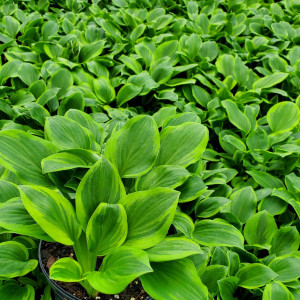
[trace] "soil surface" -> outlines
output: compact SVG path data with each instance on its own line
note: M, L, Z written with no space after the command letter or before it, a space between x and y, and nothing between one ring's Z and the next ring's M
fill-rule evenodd
M145 300L149 296L143 289L140 280L136 279L128 285L128 286L121 294L110 295L99 293L96 298L89 297L84 288L78 283L71 283L56 281L55 282L68 293L73 295L78 298L84 300L92 300L96 299L103 300L117 300L115 299L124 300ZM49 275L49 270L52 265L59 259L65 257L70 257L76 259L76 257L72 246L67 246L57 243L43 242L41 249L42 262ZM101 258L97 260L97 265L101 265Z

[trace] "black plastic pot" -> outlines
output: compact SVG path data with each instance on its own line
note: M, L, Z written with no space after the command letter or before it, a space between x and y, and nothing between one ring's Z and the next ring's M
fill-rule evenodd
M42 262L41 250L42 244L43 241L41 240L39 244L38 256L39 264L40 267L49 285L50 285L54 292L57 299L60 300L80 300L80 299L69 293L68 293L62 288L54 281L50 279L48 273L44 267L43 263ZM149 296L144 300L155 300Z

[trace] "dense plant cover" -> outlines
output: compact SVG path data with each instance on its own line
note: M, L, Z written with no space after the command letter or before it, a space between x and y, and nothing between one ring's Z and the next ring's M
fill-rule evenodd
M299 227L300 205L300 95L300 3L296 0L275 1L237 0L220 1L112 0L23 1L11 0L0 3L0 55L0 295L1 299L52 299L50 287L46 285L37 267L37 245L40 239L73 246L77 259L63 258L55 262L50 269L50 279L69 282L80 282L90 295L119 293L138 277L147 293L156 300L243 299L300 299L300 242ZM97 257L103 258L100 268L96 268Z

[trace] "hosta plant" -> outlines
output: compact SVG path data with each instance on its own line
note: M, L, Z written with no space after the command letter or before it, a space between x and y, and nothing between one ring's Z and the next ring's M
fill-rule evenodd
M178 202L185 202L185 198L181 198L189 181L198 183L196 195L206 192L201 179L187 171L186 167L198 161L205 149L208 139L208 130L198 122L186 122L166 126L160 133L153 117L140 115L131 119L120 129L116 128L101 150L99 144L90 130L78 125L81 130L75 139L72 131L60 130L59 122L64 122L62 118L53 117L46 121L46 132L49 142L20 131L11 130L0 132L0 142L6 145L0 155L2 161L6 160L7 169L14 174L19 182L18 188L12 183L6 183L7 192L12 192L11 197L0 206L0 225L10 231L25 234L66 245L72 245L77 259L63 258L56 261L50 269L50 279L69 282L80 282L90 295L96 296L98 291L109 294L121 292L130 282L139 277L145 290L156 299L172 299L174 294L179 299L188 295L190 299L207 299L207 289L202 283L192 262L185 257L201 253L199 245L190 239L182 236L167 236L175 215ZM75 199L67 190L60 191L55 185L55 177L42 173L42 167L46 162L70 168L70 157L74 159L84 150L93 154L96 161L82 177L76 191ZM23 161L15 164L9 163L14 151L23 151ZM22 147L11 152L13 141L10 136L20 135ZM23 170L28 155L34 155L36 163ZM99 271L95 269L97 257L103 258ZM80 149L69 149L74 142ZM75 125L70 121L60 126ZM51 126L57 121L57 126Z

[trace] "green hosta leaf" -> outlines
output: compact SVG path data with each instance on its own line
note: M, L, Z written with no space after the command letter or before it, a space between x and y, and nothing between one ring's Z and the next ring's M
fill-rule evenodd
M172 223L176 229L176 231L181 233L185 235L188 239L192 239L192 233L194 230L194 224L192 218L188 215L184 213L177 211L176 212L173 221L173 223Z
M208 291L214 295L218 292L218 281L226 277L228 271L228 267L221 265L211 265L204 268L204 270L200 272L199 276L203 283L208 289Z
M228 115L228 118L231 123L238 128L246 133L248 133L250 130L251 126L249 120L245 114L240 111L237 105L233 101L229 100L225 100L221 102L224 108L225 108Z
M118 247L122 245L126 238L128 229L127 222L127 217L126 212L123 206L118 204L101 203L94 212L91 217L88 223L86 232L87 238L87 242L89 250L94 253L97 253L98 256L103 256L110 252L113 249Z
M5 202L11 199L19 196L19 191L17 187L17 186L12 183L6 181L0 180L0 191L1 189L0 198L0 204Z
M128 233L126 241L126 245L133 246L143 249L152 247L161 241L166 235L174 217L179 195L179 192L166 188L157 188L149 190L137 192L127 195L121 199L120 203L123 204L127 213L128 227Z
M112 251L107 255L105 257L98 272L92 272L87 274L87 278L92 287L99 291L103 293L110 294L114 294L122 292L131 281L142 275L153 271L149 263L149 259L147 253L142 250L134 248L122 246Z
M154 272L142 276L141 279L143 287L148 294L155 299L160 300L189 299L190 300L201 300L208 299L208 292L206 286L201 282L194 265L189 259L182 259L173 261L154 263L151 264Z
M237 289L239 279L236 277L231 276L222 279L217 282L220 293L221 296L223 300L237 300L237 298L233 297L234 292L235 294L236 287Z
M224 54L226 55L219 56L216 62L216 66L219 73L220 73L225 77L229 76L230 75L234 76L233 72L233 68L235 61L234 57L232 55Z
M249 218L255 213L256 209L256 195L252 187L248 186L248 187L243 188L233 193L230 197L231 202L230 203L230 212L236 216L242 223L246 223Z
M230 202L230 200L226 198L222 197L209 197L205 199L198 202L195 209L196 216L200 218L208 218L215 215L216 214L225 206Z
M107 104L111 102L115 99L115 91L109 79L103 76L101 76L94 80L94 86L95 94L99 100L103 102L103 103L107 103Z
M48 21L50 22L46 22L42 27L41 32L42 30L42 35L44 40L48 40L49 38L57 33L59 29L59 25L56 22L52 21Z
M284 185L281 180L267 173L259 171L246 171L248 174L252 176L255 181L263 187L266 188L279 188L284 187Z
M49 236L58 242L67 245L73 245L79 237L81 233L81 229L76 217L74 209L71 203L59 193L53 190L47 188L36 186L19 186L22 200L25 207L31 216Z
M287 282L298 279L300 276L300 257L298 256L286 255L285 256L281 256L274 259L269 265L269 266L272 270L278 274L278 277L276 277L276 280L282 282Z
M73 169L78 168L89 168L93 165L99 160L99 156L95 152L87 150L81 149L72 149L62 152L51 155L41 161L43 173L54 172Z
M83 63L92 59L98 56L102 53L105 43L105 41L101 40L103 41L97 41L90 44L84 45L81 48L79 54L79 62L82 63Z
M263 296L262 300L279 300L283 299L288 300L295 300L295 299L293 295L284 284L283 284L280 282L274 281L270 283L264 288Z
M45 186L50 186L53 184L48 177L42 174L41 165L41 160L46 157L56 152L56 148L49 142L19 130L8 130L0 132L0 163L6 168L16 173L22 183L30 183Z
M29 260L29 254L27 248L23 245L17 242L9 241L0 243L0 277L13 278L19 276L23 276L32 271L36 268L38 264L38 260Z
M20 285L20 283L15 281L7 281L1 285L0 290L0 295L1 299L8 299L29 300L34 300L35 298L35 292L34 287L28 284L24 286Z
M78 187L76 195L76 211L78 219L83 227L84 229L87 225L88 221L100 203L116 203L126 194L125 189L118 173L114 166L103 156L99 160L85 175L81 181Z
M5 30L8 35L13 38L15 38L20 29L20 23L14 18L10 16L4 16L3 21L4 26L5 24Z
M169 126L161 131L161 144L159 154L155 165L179 165L185 167L199 160L202 154L206 147L208 140L208 131L206 127L198 123L187 123L177 126Z
M37 69L34 65L27 63L23 63L19 66L18 71L18 75L21 80L26 84L28 85L28 86L37 81L39 77L39 73Z
M25 235L40 239L45 239L45 240L49 239L45 233L41 228L30 215L25 208L23 204L21 199L18 197L10 200L0 205L0 226L14 233Z
M157 187L164 187L175 188L181 185L186 181L190 174L185 168L178 166L163 165L155 168L146 174L136 180L136 191L146 190Z
M267 120L269 125L273 132L280 132L289 131L299 124L300 120L300 110L298 106L294 103L292 102L285 101L283 102L277 103L277 104L271 107L267 114Z
M114 132L107 142L105 150L105 156L116 166L121 177L132 178L140 176L148 172L152 168L157 156L159 148L159 135L157 127L152 117L143 115L142 115L131 118L123 128L116 132Z
M173 67L167 62L163 62L165 63L161 63L154 67L153 66L153 70L151 73L153 80L159 84L163 84L167 82L172 76L173 71Z
M54 263L51 267L49 271L49 278L53 280L56 280L66 282L78 282L82 280L82 269L79 263L73 259L68 257L64 257L66 258L61 258Z
M46 119L45 128L45 132L46 138L59 148L59 149L63 150L75 148L92 150L96 150L95 141L94 143L94 138L91 132L80 125L76 122L66 117L60 116L54 116Z
M167 127L168 126L175 126L186 123L190 122L201 123L201 121L199 117L194 113L188 112L184 113L181 113L173 115L166 119L164 123L163 124L163 128Z
M175 106L172 106L168 107L163 107L156 112L153 116L154 119L156 123L158 128L162 126L165 120L176 113L176 108Z
M255 131L250 133L246 140L247 145L250 150L254 150L258 149L263 150L268 150L269 146L269 142L267 133L263 130L263 129L259 128Z
M244 232L245 238L249 245L256 245L260 247L266 248L270 248L269 242L270 244L271 236L272 234L277 231L277 226L275 221L273 217L268 211L262 211L257 213L249 218L245 225Z
M205 57L209 59L209 61L211 61L215 59L218 55L219 49L217 43L214 41L207 41L203 43L200 48L199 54L201 57Z
M143 71L142 67L138 61L132 57L127 56L125 55L121 55L119 58L119 60L123 62L127 68L128 68L134 72L135 74L139 74Z
M240 231L230 224L224 221L219 219L213 220L204 220L198 221L195 225L195 229L193 233L193 237L195 241L202 245L213 246L234 246L242 248L244 243L244 238Z
M51 89L56 88L60 88L60 89L57 94L57 97L60 99L64 96L69 87L71 87L73 84L73 80L72 75L70 71L66 69L60 69L53 73L49 81L49 86Z
M149 257L150 261L155 262L161 262L180 259L196 254L202 253L198 244L192 241L185 238L173 237L167 237L155 246L151 248L146 250Z
M288 189L291 193L296 193L296 194L300 192L300 177L296 176L296 174L295 173L291 173L285 177L285 182Z
M127 83L120 89L117 95L117 105L120 106L137 96L142 91L143 87L144 86L137 86L133 84L129 83Z
M280 72L270 75L266 76L255 81L253 85L253 89L263 88L264 89L269 88L277 84L278 84L287 78L289 74Z
M276 254L276 256L278 256L292 253L293 252L298 250L300 245L300 236L298 230L294 227L289 227L285 228L281 228L273 234L271 241L272 246L270 250L270 254Z
M252 289L260 287L265 285L278 276L273 270L262 264L256 263L251 263L253 264L248 264L241 268L236 275L236 277L240 279L238 285L244 288L248 289Z
M178 189L180 192L179 202L182 203L191 201L197 198L204 193L207 188L200 176L196 174L192 174Z
M154 57L156 61L162 58L166 57L170 57L177 51L178 47L178 41L176 40L171 40L173 41L168 41L163 43L156 48L154 55Z

